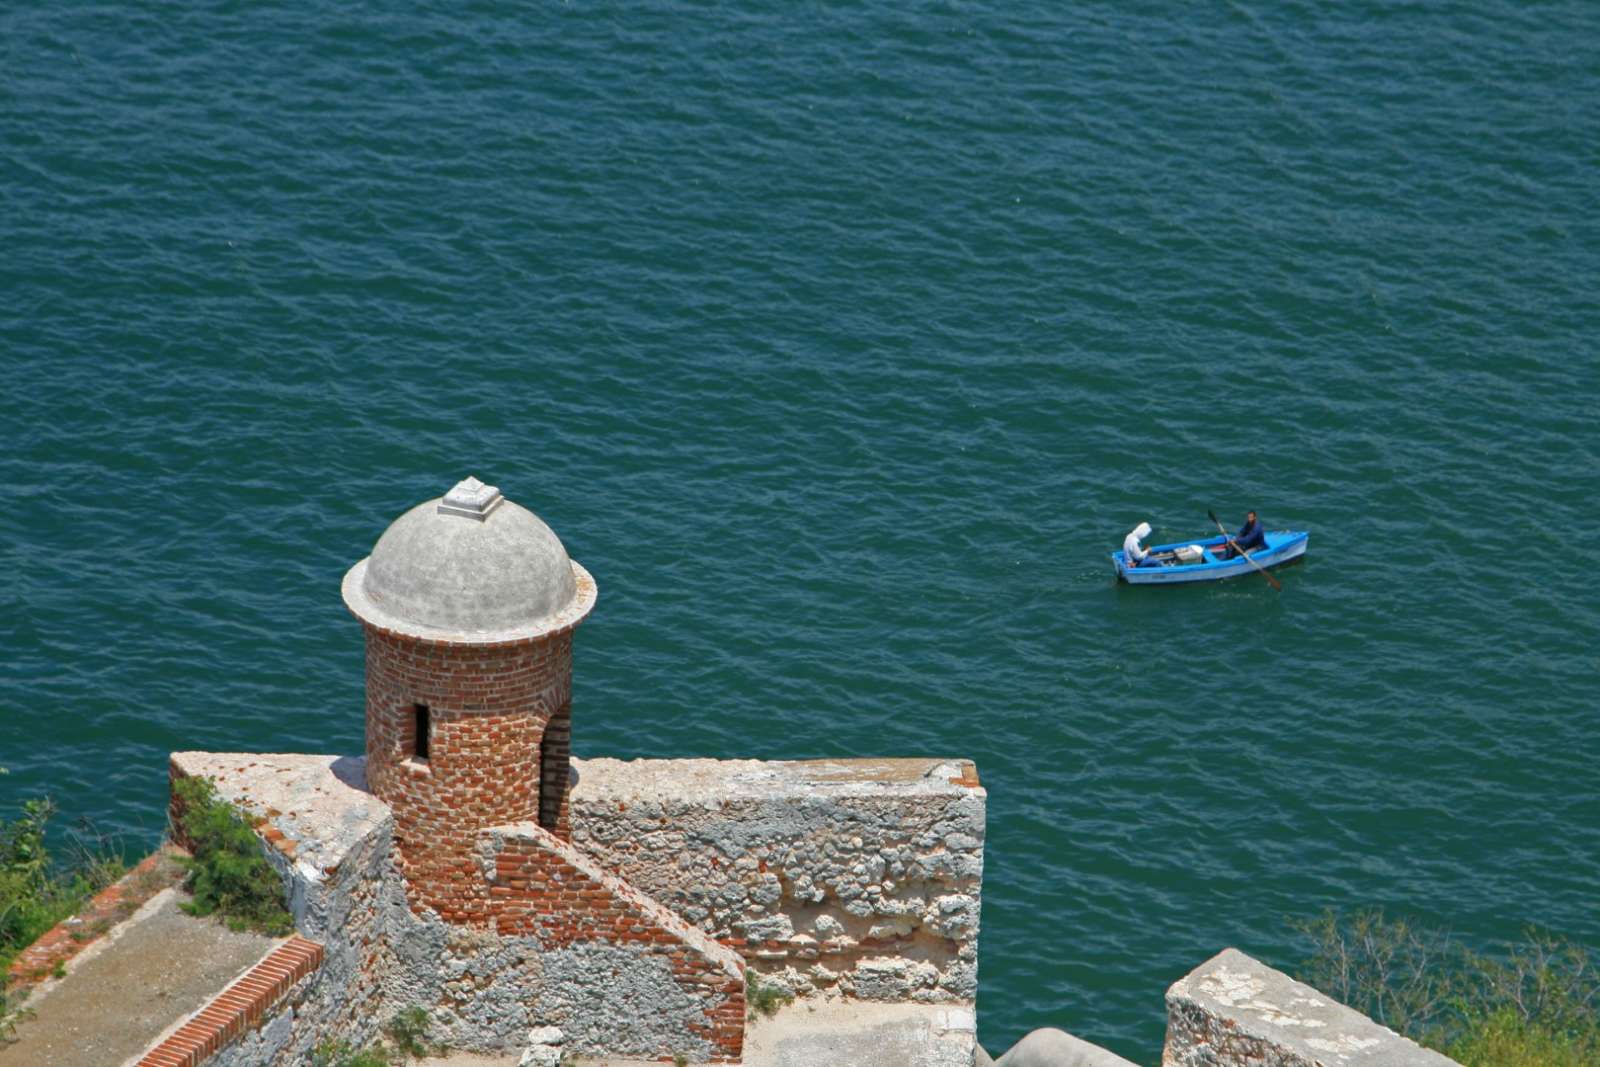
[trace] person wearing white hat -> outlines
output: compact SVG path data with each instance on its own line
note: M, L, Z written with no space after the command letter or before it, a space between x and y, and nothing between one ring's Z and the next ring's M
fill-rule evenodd
M1142 522L1125 537L1123 549L1125 561L1129 567L1160 565L1159 561L1152 557L1150 553L1141 546L1140 542L1151 534L1152 528L1148 522Z

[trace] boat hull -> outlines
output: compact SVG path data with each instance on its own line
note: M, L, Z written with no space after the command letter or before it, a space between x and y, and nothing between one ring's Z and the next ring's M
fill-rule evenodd
M1226 543L1220 535L1201 540L1152 546L1150 552L1157 553L1170 551L1189 544L1199 544L1204 551L1203 561L1197 563L1166 566L1128 567L1122 551L1112 552L1110 557L1119 579L1133 585L1162 585L1225 580L1257 573L1250 561L1243 558L1218 561L1212 553ZM1250 558L1263 569L1268 569L1300 559L1308 549L1309 531L1270 531L1265 534L1266 544L1250 553Z

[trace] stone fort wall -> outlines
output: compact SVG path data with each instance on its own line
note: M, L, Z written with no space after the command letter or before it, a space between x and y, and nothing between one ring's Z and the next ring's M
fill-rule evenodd
M172 757L172 775L202 774L216 782L221 795L259 817L262 842L285 880L298 932L321 947L321 963L276 1006L202 1059L208 1067L302 1067L322 1040L370 1041L393 1012L415 1004L429 1008L438 1037L460 1050L519 1051L533 1026L559 1026L568 1052L728 1063L739 1059L741 961L720 936L769 981L787 985L802 997L972 1005L984 794L964 761L576 761L570 844L531 822L493 828L474 837L471 852L494 904L492 923L450 923L409 900L394 846L392 813L365 785L363 760L322 756L180 753ZM1164 1067L1447 1067L1453 1061L1419 1047L1320 993L1230 948L1172 985ZM1130 1066L1108 1052L1054 1031L1039 1031L1012 1050L1018 1060Z
M737 949L765 981L800 995L844 996L870 1000L969 1003L974 1002L986 797L971 762L927 759L814 761L614 760L574 760L575 782L571 795L573 844L710 936Z
M464 838L462 883L481 887L483 907L463 922L421 902L407 878L394 811L368 788L365 760L324 756L176 753L171 774L210 777L221 795L261 820L258 830L286 882L298 932L323 946L326 961L279 1016L217 1055L221 1066L304 1064L320 1040L369 1041L392 1013L415 1004L429 1009L437 1036L455 1048L488 1052L518 1050L533 1026L559 1026L569 1051L599 1056L737 1063L743 1046L746 966L799 995L972 1005L975 991L984 794L969 764L959 761L573 761L573 841L564 841L530 819L487 828Z

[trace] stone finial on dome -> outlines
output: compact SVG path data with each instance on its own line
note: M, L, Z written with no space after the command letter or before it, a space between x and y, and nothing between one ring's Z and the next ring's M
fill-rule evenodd
M505 500L497 487L485 484L474 476L470 476L455 485L440 501L437 508L439 514L462 516L482 522Z

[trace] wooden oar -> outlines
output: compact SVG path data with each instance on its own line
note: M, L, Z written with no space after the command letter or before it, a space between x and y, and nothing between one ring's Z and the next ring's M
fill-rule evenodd
M1262 574L1275 590L1282 591L1281 583L1239 546L1229 534L1216 515L1214 511L1208 510L1208 515L1216 525L1229 545L1240 554L1258 571Z

